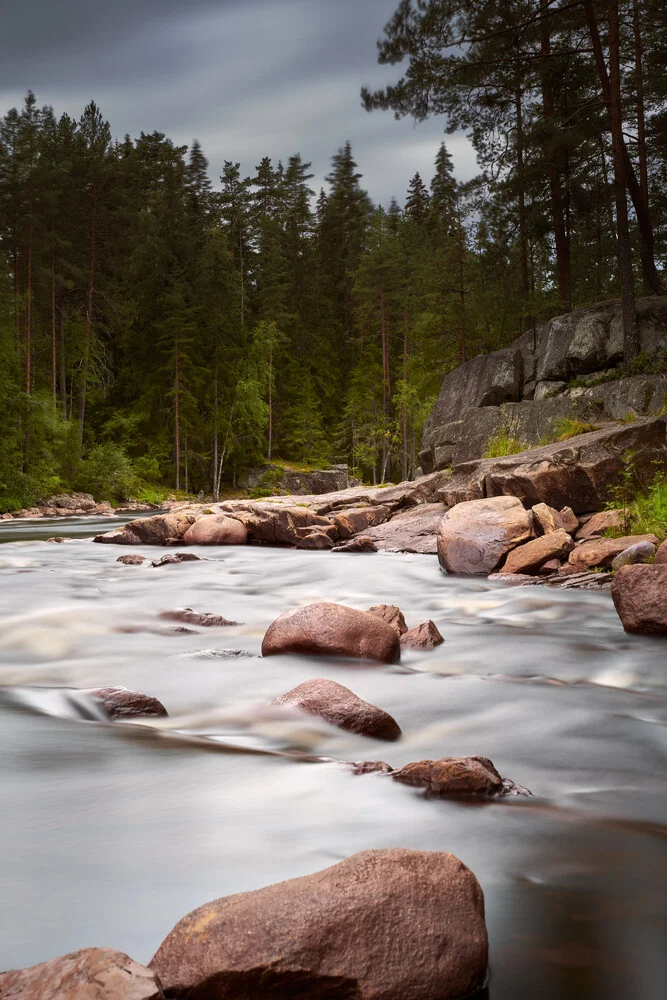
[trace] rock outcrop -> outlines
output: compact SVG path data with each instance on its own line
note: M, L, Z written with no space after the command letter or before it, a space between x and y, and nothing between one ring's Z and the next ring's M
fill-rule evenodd
M398 634L393 627L371 614L337 604L323 602L295 609L282 615L269 626L262 643L262 655L267 656L288 653L337 656L376 660L385 663L396 663L400 658L400 643Z
M287 705L323 719L330 724L344 730L371 738L395 742L402 734L398 723L385 711L363 700L348 688L332 680L321 678L317 678L305 682L275 699L272 705Z
M187 996L191 1000L209 1000L213 997L305 997L355 1000L462 1000L484 986L488 949L482 890L471 871L453 855L437 852L391 849L362 852L318 873L213 901L185 916L169 934L150 963L169 995Z
M124 954L107 948L89 948L62 956L26 969L0 973L0 996L5 1000L165 1000L158 974L140 965Z

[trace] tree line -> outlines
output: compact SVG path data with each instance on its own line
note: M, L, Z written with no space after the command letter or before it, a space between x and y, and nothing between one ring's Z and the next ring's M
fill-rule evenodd
M439 148L431 178L411 177L401 204L373 205L348 142L333 156L326 189L314 195L310 165L297 152L284 163L264 157L249 177L231 160L214 187L200 143L180 147L158 131L119 141L93 101L78 119L41 106L30 91L22 108L9 110L0 123L0 388L5 418L0 444L0 506L53 487L97 483L117 496L144 485L220 494L251 467L276 458L303 462L346 461L365 479L376 482L414 475L421 428L445 373L466 358L504 346L545 318L575 307L624 293L627 361L637 352L633 296L641 291L662 294L667 189L664 57L666 12L653 0L617 4L534 2L456 3L451 0L402 0L379 45L380 62L409 64L403 79L382 91L362 94L365 105L419 118L442 113L451 128L468 132L477 153L481 174L465 184L457 183L446 144Z

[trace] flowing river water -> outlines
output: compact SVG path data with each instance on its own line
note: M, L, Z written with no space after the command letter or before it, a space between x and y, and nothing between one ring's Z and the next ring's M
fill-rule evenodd
M490 1000L662 1000L667 972L665 877L667 706L666 641L625 635L607 594L499 586L482 579L446 578L433 555L350 555L250 547L194 550L207 560L157 568L123 566L115 558L125 552L158 558L164 550L91 544L90 536L109 527L108 518L0 522L0 610L0 897L2 901L0 968L20 968L84 946L112 946L145 963L181 915L209 900L321 869L362 849L397 846L453 852L474 870L484 889L490 942ZM432 617L447 641L431 653L408 651L396 667L293 656L259 658L262 635L275 616L296 606L325 599L364 608L376 603L397 603L411 625ZM385 760L394 766L426 758L473 754L489 756L502 774L531 789L535 797L474 805L430 799L379 774L357 776L338 761ZM388 745L265 710L266 702L310 677L334 678L395 717L405 732L401 741ZM109 724L71 690L120 684L158 697L169 710L170 720ZM222 615L244 624L186 634L171 630L158 612L185 606ZM75 539L58 546L45 540L54 533Z

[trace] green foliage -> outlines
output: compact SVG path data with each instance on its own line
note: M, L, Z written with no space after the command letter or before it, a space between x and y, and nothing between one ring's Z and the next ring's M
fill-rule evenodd
M667 535L667 480L662 473L648 489L637 494L630 505L628 520L630 529L633 534L646 534L653 533L663 540Z
M106 443L97 446L92 450L88 458L81 462L74 479L75 489L91 493L98 501L103 500L116 501L125 500L132 496L137 483L136 473L129 458L122 448L112 443Z
M553 442L563 441L576 436L599 430L599 427L591 423L569 418L561 418L555 422L551 438Z
M487 446L483 457L488 458L493 458L504 457L520 453L527 450L531 447L529 443L516 437L512 432L506 429L502 429L490 437L487 442Z

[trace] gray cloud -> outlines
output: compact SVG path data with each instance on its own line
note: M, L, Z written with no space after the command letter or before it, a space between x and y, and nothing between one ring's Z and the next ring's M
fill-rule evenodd
M359 104L360 85L379 87L397 77L398 68L377 66L375 42L398 0L114 0L34 0L29 4L9 0L12 6L0 29L0 100L3 110L20 102L30 86L40 102L77 115L90 98L95 99L118 136L157 129L183 145L198 137L210 162L212 180L217 180L224 159L239 160L248 174L264 155L285 159L296 150L313 163L316 185L322 185L332 154L349 138L371 197L385 205L393 195L401 200L409 179L417 169L428 179L445 124L438 119L415 126L409 121L396 122L391 113L365 113ZM475 172L474 154L464 136L445 137L461 180Z

